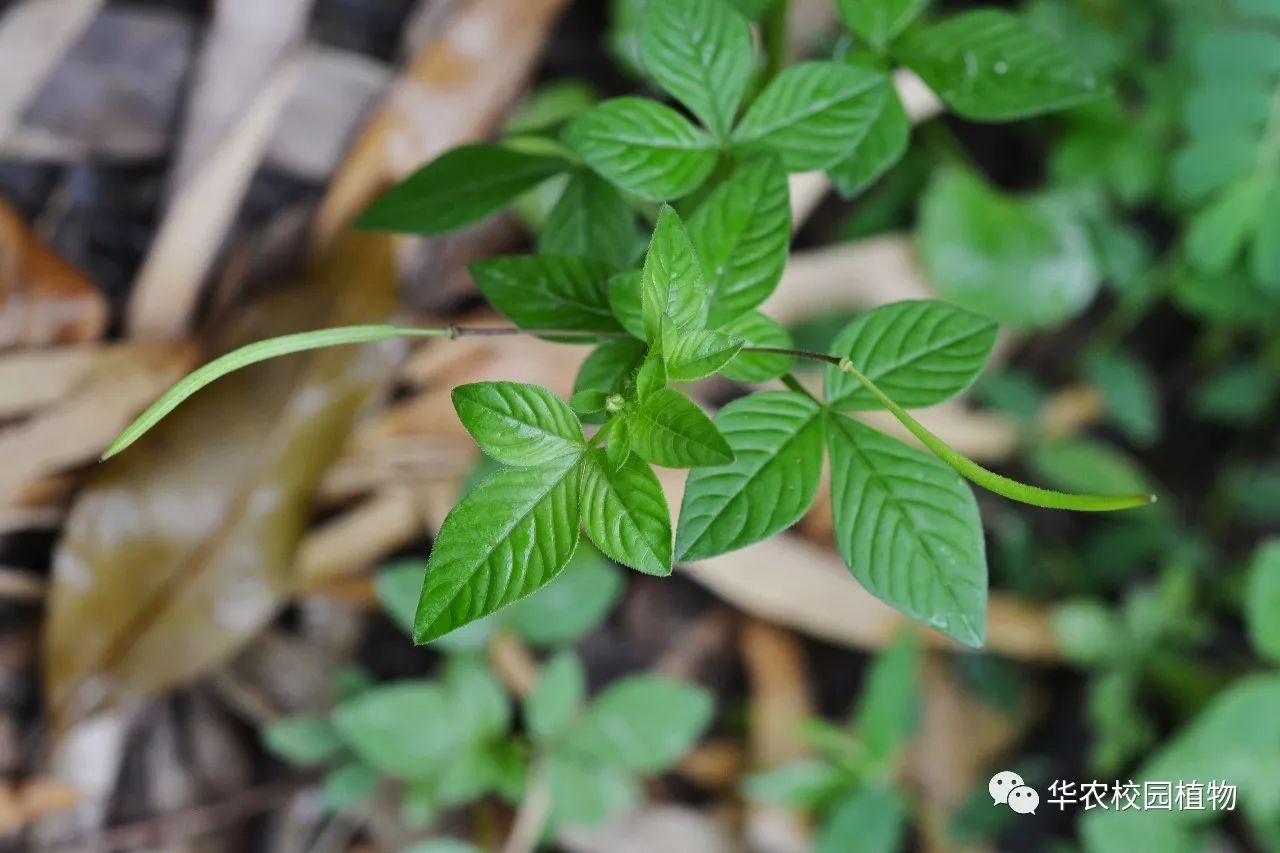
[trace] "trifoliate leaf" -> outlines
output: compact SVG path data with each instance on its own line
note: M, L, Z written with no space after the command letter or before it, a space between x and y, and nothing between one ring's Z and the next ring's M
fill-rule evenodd
M721 137L728 136L751 76L753 61L752 36L746 20L723 0L649 0L640 27L640 49L645 68L658 84L686 106L711 131Z
M734 320L763 302L776 289L786 265L791 238L791 213L786 172L777 156L763 155L747 161L707 198L689 220L688 233L699 257L709 290L708 324L714 328Z
M725 553L768 538L794 524L812 505L821 475L825 423L820 406L805 396L791 392L761 392L736 400L719 411L714 420L735 456L732 464L694 470L688 478L680 515L677 552L681 560L701 559Z
M609 302L608 281L614 270L607 264L589 259L544 255L494 257L469 266L478 288L489 301L522 328L589 331L618 331L622 329L615 318Z
M925 271L944 298L1005 324L1020 327L1043 327L1061 324L1085 309L1098 291L1100 280L1087 231L1067 206L1053 199L1025 200L1002 195L968 172L948 168L936 174L922 201L918 239Z
M645 258L640 291L645 338L651 343L658 341L664 316L682 327L702 328L707 316L706 283L701 264L680 218L670 206L664 206L659 214L654 234Z
M743 146L762 145L772 149L780 156L788 172L801 172L828 168L843 159L874 121L881 93L877 87L882 77L877 71L831 62L808 62L788 67L780 72L751 105L733 135L734 142Z
M584 461L581 504L583 525L590 540L606 555L622 564L651 575L667 576L672 570L672 528L670 514L661 485L649 464L633 455L617 468L611 464L602 450L592 450Z
M651 100L631 96L606 101L579 115L564 130L563 139L592 169L621 189L650 201L676 200L698 188L714 168L717 157L715 141L673 109Z
M733 461L733 452L711 420L687 397L671 389L663 389L655 392L639 402L631 419L632 433L632 448L639 457L653 464L675 468L722 465Z
M451 396L460 420L483 451L501 463L516 466L536 466L567 456L581 455L585 447L580 422L571 408L545 388L533 385L509 382L478 382L455 387Z
M420 645L523 598L553 580L565 568L577 545L580 526L578 456L569 456L539 467L506 469L490 477L463 498L446 517L432 550L415 621L415 641Z
M551 211L538 239L537 248L538 254L585 258L605 263L614 269L625 269L635 257L640 238L634 211L618 191L610 184L591 172L577 171L571 176L555 206Z
M745 346L789 349L794 346L790 335L780 324L758 311L750 311L719 328L721 333L743 339ZM790 370L793 362L792 356L768 353L741 352L719 371L727 378L738 382L761 383L781 376Z
M523 193L569 167L562 158L522 153L493 145L477 144L452 149L389 190L375 201L356 222L358 227L371 230L426 234L439 234L471 225L498 211Z
M626 678L613 684L598 697L566 743L575 751L606 764L646 773L655 773L669 768L698 740L710 722L713 706L710 695L700 688L660 675L640 675Z
M827 436L831 454L833 511L838 549L854 575L870 592L918 621L926 623L967 645L980 646L985 639L987 584L985 548L976 503L965 482L951 468L933 456L903 444L842 415L831 415Z
M534 741L547 744L561 736L566 730L584 704L586 692L586 677L581 663L575 654L568 650L558 654L547 663L524 704L524 717Z
M966 389L980 373L994 345L998 328L990 319L939 301L903 301L882 306L863 314L840 333L830 351L835 355L849 358L860 371L903 407L926 407L943 401ZM828 405L837 410L880 409L880 403L852 376L834 367L826 368L825 395Z
M967 118L982 121L1008 121L1078 105L1105 95L1107 90L1090 71L1077 65L1069 54L1053 40L1033 29L1018 16L1002 10L980 8L906 33L893 47L894 56L917 73L952 110Z

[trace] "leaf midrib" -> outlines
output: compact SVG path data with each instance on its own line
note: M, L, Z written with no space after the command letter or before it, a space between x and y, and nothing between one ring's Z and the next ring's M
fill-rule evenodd
M649 415L648 410L644 408L638 408L635 413L637 417L645 421L658 430L675 437L698 446L717 456L724 456L723 452L713 445L708 444L693 436L678 432Z
M696 545L700 543L707 534L714 522L734 498L746 491L764 469L797 441L802 433L811 425L814 420L819 419L823 416L823 409L815 406L807 417L776 450L772 455L764 457L760 465L748 473L747 477L742 482L742 486L722 503L717 514L711 517L694 539L687 546L680 549L682 557L694 549Z
M754 128L748 128L750 135L735 134L735 140L739 142L757 141L762 138L811 118L835 106L854 100L879 82L874 78L869 78L869 82L854 90L821 100L810 101L806 110L778 117L773 123L760 123ZM751 117L748 111L747 119ZM741 124L738 130L742 130Z
M669 567L653 549L640 526L635 520L635 515L610 476L611 470L607 462L602 463L593 457L586 463L593 465L599 469L603 481L623 509L629 522L638 533L637 537L650 557L653 566L657 566L663 572L669 572Z
M851 420L846 416L833 414L832 419L838 428L843 431L848 442L856 454L866 462L866 470L870 478L876 481L886 497L886 502L892 502L897 512L904 520L915 540L921 543L922 550L926 552L930 564L939 583L953 603L954 611L964 623L973 637L981 637L983 632L979 631L973 623L960 602L952 585L943 581L945 574L929 540L920 534L914 520L888 485L884 477L871 462L870 456L842 421Z
M956 344L965 342L990 330L991 324L936 344L932 344L921 350L916 351L913 356L892 363L878 370L873 368L865 370L865 375L874 382L879 382L889 375L941 350ZM864 387L851 378L846 378L853 388L830 403L834 405L863 395L870 396Z
M582 459L582 454L568 456L546 463L547 468L561 460L567 463L558 478L546 486L522 513L510 519L506 525L500 528L500 535L490 538L491 544L482 551L478 557L470 562L469 568L438 610L436 618L448 612L464 589L469 585L478 570L488 563L500 545L508 541L510 533L532 516L551 493L560 486L571 473L575 472Z

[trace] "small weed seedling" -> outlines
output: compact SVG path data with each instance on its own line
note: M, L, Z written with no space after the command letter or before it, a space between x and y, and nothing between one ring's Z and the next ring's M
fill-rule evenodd
M907 410L937 404L963 391L980 373L997 335L994 321L940 301L890 304L859 316L825 353L794 349L785 329L757 309L777 287L788 258L792 228L788 173L824 170L842 193L857 193L903 155L911 128L891 77L898 62L914 71L959 115L983 121L1016 119L1083 103L1107 92L1053 43L1004 10L975 10L937 22L920 21L925 0L840 0L837 6L857 45L838 61L783 62L786 1L651 0L635 34L644 71L687 112L655 99L622 96L540 122L526 117L502 144L472 144L447 152L377 199L358 224L376 230L432 235L471 225L554 180L562 189L537 234L537 254L483 260L471 268L480 291L515 324L498 328L407 328L379 325L329 329L258 342L217 359L182 380L122 434L106 454L120 453L194 391L241 366L304 350L406 337L527 334L558 344L592 345L568 404L541 387L498 381L458 386L452 395L458 415L484 452L506 467L476 486L448 515L434 543L413 623L416 642L426 643L513 604L557 578L576 552L581 529L604 554L645 574L668 575L675 561L710 558L774 536L798 521L813 503L829 453L837 548L859 582L891 606L967 645L982 645L986 628L987 564L977 504L964 479L1014 500L1060 509L1102 511L1148 505L1150 495L1097 496L1057 492L1019 483L975 465L922 426ZM674 386L717 374L742 383L781 381L780 389L750 392L710 417ZM847 413L886 409L925 447L916 450L865 425ZM674 526L654 466L692 469ZM825 364L825 393L818 399L790 374L797 359ZM758 24L766 58L759 62L752 30Z
M287 717L266 727L263 736L268 749L294 764L324 768L323 803L335 811L355 809L382 784L398 794L404 824L417 830L431 825L441 810L469 807L493 795L527 812L536 838L563 825L593 825L642 801L640 777L669 770L697 742L710 722L714 703L706 691L668 677L642 675L619 679L588 702L585 673L576 655L565 649L552 654L522 706L518 721L508 692L485 662L486 643L492 631L511 631L533 647L554 649L575 641L598 625L621 594L621 581L614 567L591 548L581 548L558 582L439 644L447 656L441 679L376 684L366 675L339 679L337 707L329 714ZM404 586L419 590L426 568L421 562L392 565L378 575L377 594L392 621L411 631L413 614L404 612ZM435 840L413 851L451 850Z
M904 634L877 658L867 679L850 732L819 719L807 720L804 734L819 754L816 758L800 759L746 779L745 794L750 799L781 804L819 816L815 850L819 853L840 853L854 849L868 853L891 853L899 849L909 818L908 800L895 778L907 740L914 734L919 716L918 690L920 658L919 638Z

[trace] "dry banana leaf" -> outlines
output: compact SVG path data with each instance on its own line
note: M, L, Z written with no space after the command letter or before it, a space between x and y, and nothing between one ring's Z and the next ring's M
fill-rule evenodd
M397 346L336 349L267 362L220 381L186 404L127 453L104 465L88 484L72 510L55 558L48 616L43 637L46 699L56 729L105 706L159 691L203 673L237 651L269 619L290 589L293 558L320 475L337 454L359 408L390 373ZM390 245L383 237L353 236L341 242L332 256L321 259L306 285L251 307L216 343L216 351L273 335L318 327L385 320L394 307L394 273Z

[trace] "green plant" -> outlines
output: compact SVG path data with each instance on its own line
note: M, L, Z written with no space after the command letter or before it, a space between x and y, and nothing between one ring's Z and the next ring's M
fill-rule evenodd
M883 0L837 3L857 45L841 60L782 66L777 21L787 3L731 4L723 0L651 0L637 19L636 42L645 72L699 121L658 100L625 96L589 106L564 123L521 122L502 145L474 144L445 153L378 199L358 223L375 230L433 234L473 224L551 180L562 182L561 196L542 221L535 254L480 261L471 268L480 291L516 324L512 327L423 329L376 325L318 331L256 343L207 364L173 388L122 434L105 455L119 453L195 390L232 370L285 353L399 337L530 334L561 344L593 344L568 405L541 387L489 381L456 388L452 397L460 418L482 449L504 467L465 496L445 521L430 556L413 629L418 643L434 640L530 595L560 574L576 552L580 528L605 555L642 572L666 576L675 560L707 558L766 539L794 524L814 502L825 454L830 453L838 548L852 572L874 595L964 643L980 646L985 636L988 567L976 502L962 477L1008 498L1047 507L1099 512L1141 506L1155 499L1147 494L1100 496L1056 492L1016 482L976 465L929 432L905 410L939 403L963 391L978 376L996 338L995 322L944 302L905 302L867 312L843 330L829 353L794 349L785 330L757 310L777 286L788 257L791 223L787 174L825 169L842 192L855 193L903 156L910 130L889 73L897 62L914 70L959 114L978 120L1011 120L1094 100L1107 90L1052 42L1010 13L979 9L935 23L916 20L926 3ZM1018 212L959 175L937 192L959 193L984 212L970 223L979 242L999 241L1003 227L1026 227L1046 240L1062 240L1052 216L1020 223ZM780 378L784 389L749 393L710 418L673 384L717 374L749 384ZM1026 307L1031 322L1046 322L1078 307L1092 279L1063 281L1063 295ZM845 414L887 409L929 452L899 443ZM692 469L675 530L654 465ZM825 395L820 401L789 372L796 359L825 364ZM750 20L740 11L763 16L764 64L754 54ZM1005 275L1050 274L1014 257ZM637 228L640 214L656 216L647 245ZM585 435L582 417L604 423Z
M523 732L517 731L510 696L480 658L466 653L449 658L440 681L409 681L370 685L343 697L331 714L286 717L264 728L264 743L273 753L302 766L324 768L323 803L333 810L353 809L383 784L393 785L399 794L404 822L413 827L427 827L439 810L470 806L491 794L517 806L531 796L529 785L541 786L551 797L547 826L600 823L615 811L640 801L638 777L667 770L696 742L710 721L712 702L703 690L662 676L642 675L619 679L588 703L582 666L571 652L563 652L551 659L523 706Z
M377 684L366 676L339 678L337 706L328 714L288 716L266 726L262 734L267 749L294 764L324 769L321 800L334 811L355 809L381 785L398 795L404 824L417 829L429 826L441 810L474 807L491 795L525 809L549 801L545 814L534 814L539 834L566 824L594 824L641 800L639 777L667 771L698 739L711 721L712 701L707 691L670 678L646 674L619 679L588 701L583 666L570 650L554 652L515 715L511 696L483 658L489 640L496 631L511 631L533 646L554 649L583 637L606 615L620 593L617 573L600 555L583 548L555 584L503 611L500 625L494 617L451 635L441 649L448 654L441 679ZM377 594L390 620L412 632L412 613L405 614L403 591L420 589L426 568L421 562L401 562L385 568L378 574Z
M896 777L907 740L914 734L919 716L920 699L917 688L920 662L919 639L912 635L903 635L877 657L866 679L850 732L821 720L808 720L804 733L819 756L800 759L746 779L743 792L749 799L778 803L818 815L817 853L836 853L853 849L870 853L893 853L900 848L909 813L909 802Z

